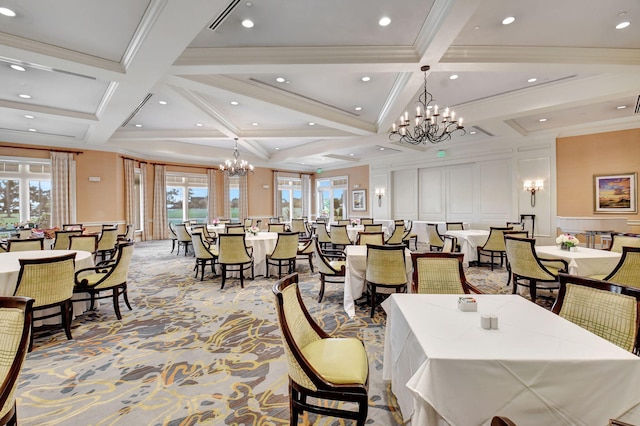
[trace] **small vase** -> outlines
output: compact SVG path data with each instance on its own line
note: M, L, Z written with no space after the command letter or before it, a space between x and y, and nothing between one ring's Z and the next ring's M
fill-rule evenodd
M570 247L565 243L562 243L560 247L561 249L562 250L569 251Z

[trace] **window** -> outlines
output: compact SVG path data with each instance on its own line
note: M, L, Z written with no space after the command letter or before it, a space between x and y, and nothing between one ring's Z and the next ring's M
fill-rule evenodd
M190 220L196 220L199 222L207 222L208 189L206 176L198 175L187 175L183 174L167 173L166 180L167 184L166 191L167 217L169 222L174 223L180 223Z
M40 228L49 228L51 218L51 168L49 160L22 159L12 158L0 158L0 228L11 228L15 224L28 222L35 224Z
M278 191L281 201L281 210L277 216L282 216L284 221L289 221L293 218L298 218L302 217L303 213L302 186L302 180L299 178L294 178L280 177L278 180Z
M317 217L327 217L333 221L347 218L347 201L346 197L348 186L348 177L334 177L336 178L320 179L316 180L317 202L316 211Z
M240 219L240 186L239 177L228 177L229 187L229 205L230 209L229 214L229 218L234 219Z

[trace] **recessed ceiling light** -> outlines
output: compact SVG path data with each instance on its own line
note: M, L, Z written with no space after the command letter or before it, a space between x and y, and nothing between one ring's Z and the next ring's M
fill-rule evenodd
M473 135L477 133L476 131L471 131L470 134Z
M195 125L198 127L202 127L204 125L201 123L196 123Z
M626 105L621 105L616 107L618 109L625 109L626 107Z
M244 4L248 7L250 7L254 4L252 2L248 1Z
M135 124L135 127L140 128L143 126L140 124Z
M354 156L354 153L350 153L349 156Z
M476 30L480 29L482 27L478 26L474 26L473 29Z
M384 147L380 147L379 149L380 151L384 151L386 149Z
M305 165L305 163L303 162L300 164Z
M236 106L240 104L236 101L231 101L230 104L234 106Z
M531 78L527 80L527 82L532 83L537 81L537 78Z
M630 22L629 21L625 21L616 25L615 29L622 29L627 28L630 24Z
M391 20L389 17L383 17L379 20L378 24L381 26L387 26L390 24Z
M286 80L286 79L282 77L278 77L277 76L276 81L280 83L284 83Z
M36 118L34 116L30 115L26 115L23 117L30 119Z
M275 150L280 150L280 148L278 147L276 147Z
M356 111L361 111L362 109L362 107L358 106L357 106L353 109Z
M539 122L546 122L547 120L547 118L543 118L539 119Z
M161 100L158 102L160 105L167 105L167 101Z
M18 71L26 71L26 68L22 66L15 64L11 64L10 67L15 70Z
M249 20L250 19L246 19L242 21L242 26L246 28L253 28L254 26L254 25L253 21Z
M366 82L370 81L371 78L369 76L365 76L360 79L364 82Z
M504 25L508 25L514 22L515 21L515 17L507 17L503 19L502 24Z
M15 17L16 15L16 13L12 10L8 8L4 7L0 7L0 14L9 17Z
M253 126L257 126L260 125L256 122L253 122L252 124Z
M453 75L449 76L449 79L454 80L459 78L459 75L455 74L451 74Z
M316 123L314 122L309 122L308 125L311 126L315 126Z
M28 131L33 132L37 132L37 129L31 128L29 128Z
M18 96L21 98L26 99L30 99L31 97L30 95L24 94L19 94Z

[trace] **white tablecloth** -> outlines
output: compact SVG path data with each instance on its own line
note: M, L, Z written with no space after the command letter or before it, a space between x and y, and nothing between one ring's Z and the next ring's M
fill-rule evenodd
M472 262L477 261L477 252L476 247L484 245L488 238L489 234L489 230L451 230L445 232L445 235L450 235L457 238L457 243L461 246L461 251L464 255L463 263L466 267Z
M618 263L621 257L621 253L600 250L583 247L579 247L574 252L562 250L556 246L535 246L538 257L556 259L563 259L569 263L569 273L573 275L589 276L602 274L607 275L613 270Z
M446 226L446 222L422 221L413 221L412 229L412 233L416 233L419 242L428 242L427 225L429 223L436 223L438 231L442 236L447 231ZM470 226L470 222L464 222L463 227L466 231Z
M346 246L345 252L347 256L345 275L344 302L344 309L350 317L355 317L355 300L359 299L363 295L365 288L364 281L366 269L367 246ZM405 249L405 256L407 276L407 292L411 289L412 272L413 272L411 257L411 253L409 249Z
M405 421L411 419L411 424L423 426L447 422L452 425L489 425L493 415L507 416L519 426L536 425L607 425L610 418L621 418L640 425L640 358L517 295L472 295L478 302L478 312L462 312L457 309L458 295L419 295L395 294L382 303L387 315L384 354L383 378L390 381ZM498 315L499 330L485 330L480 327L480 313Z
M76 253L75 262L75 271L85 268L89 268L94 266L94 262L92 253L84 251L56 250L35 250L18 252L0 253L0 296L12 296L16 288L20 268L19 259L37 259L41 258L62 256L74 252ZM74 316L80 315L90 307L90 302L86 301L73 301ZM45 320L45 323L56 323L60 321L56 318ZM74 294L74 297L81 298L87 298L86 293ZM45 314L55 312L46 310ZM57 307L52 309L59 310Z

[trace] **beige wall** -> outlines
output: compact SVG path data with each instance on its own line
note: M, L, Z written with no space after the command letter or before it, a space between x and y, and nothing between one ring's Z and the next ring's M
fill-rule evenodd
M341 176L347 176L349 184L349 204L348 217L371 217L371 198L373 195L369 189L369 166L367 165L353 167L328 171L324 171L320 174L316 173L313 177L314 179L320 179ZM356 190L364 190L366 191L367 203L367 211L355 211L351 210L351 191ZM315 191L313 191L312 206L312 211L315 211ZM312 188L315 188L315 180L312 183Z
M557 165L557 216L594 216L594 175L621 174L634 172L640 174L640 129L629 130L563 138L558 138L556 143ZM624 213L629 221L638 221L640 217L638 213ZM640 232L640 226L635 225L630 228L631 232Z

